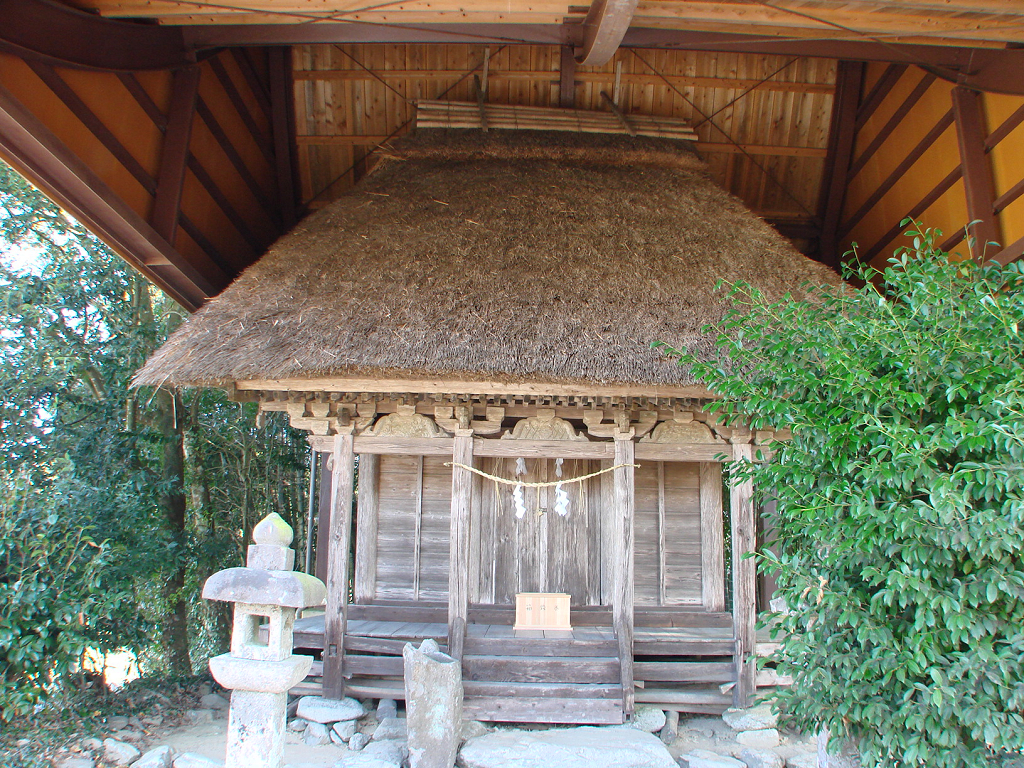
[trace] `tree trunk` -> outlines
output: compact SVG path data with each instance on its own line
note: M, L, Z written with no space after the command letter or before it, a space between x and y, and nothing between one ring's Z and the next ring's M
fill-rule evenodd
M160 388L152 400L155 410L155 424L162 438L161 486L163 490L159 496L158 503L164 516L169 537L175 545L170 574L163 586L165 613L162 621L161 640L170 671L176 675L190 675L192 671L189 649L188 620L188 604L184 592L186 576L186 500L184 484L183 404L179 393Z

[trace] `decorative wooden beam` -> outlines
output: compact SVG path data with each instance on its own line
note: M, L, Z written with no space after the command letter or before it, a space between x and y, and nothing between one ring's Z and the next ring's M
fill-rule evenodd
M206 276L194 267L119 197L79 158L66 147L55 135L4 88L0 85L0 153L52 199L68 211L142 273L186 308L194 310L226 286L230 279L227 274L214 269Z
M346 628L347 597L349 578L349 563L354 475L353 434L337 434L334 443L331 500L331 513L329 557L327 576L327 593L325 613L325 641L323 657L323 694L325 698L338 700L344 697L345 690L344 669L344 639Z
M577 62L585 66L603 66L614 55L630 25L634 13L638 4L638 0L593 0L582 25L582 50L576 56Z
M835 269L839 267L841 255L839 251L838 230L845 197L846 181L854 149L856 118L865 65L861 62L839 61L837 71L836 92L834 97L828 149L823 177L824 192L821 196L821 214L822 226L819 244L819 260Z
M748 707L755 691L756 601L756 565L752 556L756 546L756 533L752 483L748 480L737 482L733 480L730 491L730 510L732 539L733 599L734 631L736 639L736 650L735 655L737 680L734 690L734 707ZM753 458L752 444L736 442L733 446L733 460L739 462L750 462Z
M200 74L199 66L191 66L177 71L173 76L170 108L163 143L151 221L155 230L170 243L174 243L179 223L182 192L188 159Z
M964 183L971 234L974 240L972 251L979 258L991 249L988 244L1002 242L998 220L994 212L994 190L991 167L985 151L986 132L980 94L976 91L960 86L952 90L953 108Z
M471 472L463 467L453 466L449 550L448 642L450 657L462 660L468 615L469 551L473 477ZM473 433L471 429L457 429L454 441L453 463L473 467Z
M163 70L186 66L195 61L194 54L186 48L181 30L174 27L122 22L79 11L63 3L44 0L0 0L0 48L26 59L80 68L113 71Z

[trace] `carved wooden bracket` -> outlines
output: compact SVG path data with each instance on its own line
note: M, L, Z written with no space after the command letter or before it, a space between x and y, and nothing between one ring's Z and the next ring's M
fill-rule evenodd
M511 432L503 435L501 439L558 440L586 441L586 435L578 434L570 422L555 416L554 409L538 409L536 416L523 419L516 424Z
M675 443L679 444L690 443L725 443L705 423L695 420L694 413L687 411L676 411L672 419L664 421L655 428L650 436L644 439L644 442L659 443Z
M331 435L351 431L357 434L361 432L373 422L375 411L374 404L356 404L307 401L286 403L285 410L289 416L291 427L308 431L314 435ZM271 410L271 408L264 408L261 403L261 410Z
M430 417L416 413L415 405L398 405L395 413L382 416L365 434L372 436L431 438L445 437L446 433Z
M636 419L632 419L630 413L624 410L618 410L613 413L612 422L604 423L605 413L602 409L585 412L583 419L588 432L592 437L605 438L612 438L618 433L627 433L632 429L637 438L643 437L657 424L657 411L640 411Z
M475 435L490 435L500 432L505 415L505 409L501 407L487 407L484 420L475 420L472 406L466 405L457 406L439 406L434 409L434 420L441 428L453 434L456 429L470 429Z

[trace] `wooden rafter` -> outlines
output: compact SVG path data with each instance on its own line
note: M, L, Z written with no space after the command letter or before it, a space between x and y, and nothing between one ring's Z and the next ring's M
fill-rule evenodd
M821 195L821 214L822 226L819 250L820 259L834 268L839 266L840 260L838 233L845 195L847 175L854 149L856 119L865 66L858 62L840 62L838 66L836 92L834 99L825 172L823 176L824 189Z
M151 220L154 229L169 243L174 243L179 224L182 192L189 156L189 152L200 74L199 66L192 66L180 70L173 76L170 110L167 121Z
M976 255L989 254L992 247L988 243L1001 243L999 223L994 211L994 200L992 172L988 157L985 152L985 141L986 133L980 101L980 93L960 86L952 90L953 108L969 218L971 222L971 234L975 242L973 250Z

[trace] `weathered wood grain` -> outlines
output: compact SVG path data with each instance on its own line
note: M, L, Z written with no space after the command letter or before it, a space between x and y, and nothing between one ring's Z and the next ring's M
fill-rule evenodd
M737 684L734 690L734 702L737 707L749 706L754 689L756 667L754 654L756 639L756 572L755 561L752 556L756 546L756 536L752 481L732 483L730 494L731 527L733 554L733 596L734 630L736 637L736 664ZM734 444L733 449L734 461L752 461L752 446L748 444Z
M700 465L700 514L701 536L701 578L702 600L704 608L709 611L723 611L725 606L724 563L724 537L721 464L703 461Z
M338 434L335 439L333 458L330 540L325 619L324 697L340 700L345 694L344 669L344 646L349 568L349 556L352 521L352 505L354 478L354 464L353 435L349 434Z
M379 504L380 461L378 455L362 454L359 459L358 498L354 585L354 598L356 603L365 603L373 600L376 593Z
M633 661L634 547L634 444L631 433L616 434L614 462L619 467L613 471L613 496L619 528L618 535L616 574L613 608L613 622L619 646L620 682L623 688L622 709L627 715L632 713L634 704Z
M470 532L469 528L472 500L472 473L461 467L453 466L452 477L448 601L449 653L453 658L462 659L465 634L468 617L468 591L469 573L468 550ZM458 430L454 442L453 457L454 463L473 466L473 439L471 430Z

